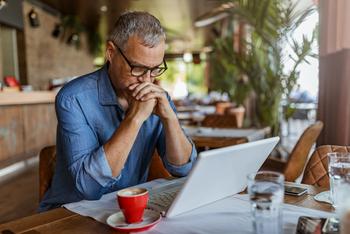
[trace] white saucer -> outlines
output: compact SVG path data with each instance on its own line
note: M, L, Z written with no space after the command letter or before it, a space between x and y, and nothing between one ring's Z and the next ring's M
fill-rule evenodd
M332 205L332 202L330 198L330 191L326 191L322 192L314 196L314 199L317 201L327 203Z
M160 213L149 209L145 209L143 217L142 222L130 224L126 223L124 217L123 213L120 211L109 216L106 221L108 225L116 230L120 231L129 232L135 232L144 231L149 229L161 221L161 217Z

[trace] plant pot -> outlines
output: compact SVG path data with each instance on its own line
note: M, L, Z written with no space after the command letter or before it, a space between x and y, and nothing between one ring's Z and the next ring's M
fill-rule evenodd
M225 114L230 115L234 115L236 118L237 123L237 127L240 128L243 126L244 117L245 113L245 108L243 106L240 106L236 107L230 107L226 108L225 113Z
M216 109L216 113L219 114L225 114L226 109L229 108L233 107L233 103L229 102L217 102L215 105Z

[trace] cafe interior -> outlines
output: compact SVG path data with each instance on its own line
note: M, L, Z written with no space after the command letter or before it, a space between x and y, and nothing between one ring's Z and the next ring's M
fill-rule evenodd
M317 228L325 233L350 233L350 145L350 27L345 24L350 21L350 2L345 0L67 0L0 0L0 233L126 233L135 232L156 233L316 233ZM134 183L115 188L96 198L80 196L80 200L69 200L48 211L39 212L38 208L51 186L55 171L59 170L69 178L71 170L56 165L66 157L58 145L60 122L57 118L58 94L67 86L77 81L86 82L80 76L103 69L107 62L108 38L119 16L131 11L147 12L158 19L166 35L164 58L166 69L153 83L169 95L175 108L178 122L197 156L187 177L171 172L160 153L154 153L147 167L147 175L140 185ZM149 207L158 185L175 181L182 181L166 216ZM127 211L132 205L125 207L122 197L128 197L133 190L119 190L132 186L139 187L134 196L139 198L149 194L147 207L137 221L130 221ZM99 171L91 160L89 167L97 177ZM146 67L146 74L152 74L154 68ZM126 53L124 57L132 70ZM84 140L77 138L77 145Z

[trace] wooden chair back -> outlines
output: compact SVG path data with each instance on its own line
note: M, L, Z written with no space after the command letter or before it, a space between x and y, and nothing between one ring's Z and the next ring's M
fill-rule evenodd
M309 126L303 133L300 137L297 143L290 154L285 168L284 169L285 180L287 181L294 182L302 173L308 158L308 156L313 145L316 141L321 132L323 127L323 123L321 121L317 121L317 122Z
M204 127L223 128L238 128L237 119L235 115L221 114L210 114L206 116L202 122L202 126Z
M152 157L152 159L150 163L149 172L148 176L147 181L149 181L160 178L167 178L171 177L171 175L166 169L163 164L163 162L157 152L155 150L155 152Z
M54 173L56 161L56 146L49 146L44 148L40 151L39 158L39 201L41 201L44 196L45 192L47 191L51 184ZM148 181L159 178L166 178L172 176L165 168L159 155L156 152L152 157L149 170Z
M56 161L56 146L49 146L42 149L39 154L39 201L41 201L45 193L48 189L50 187L51 183L54 173Z
M334 152L350 152L350 146L323 145L323 146L318 147L312 155L306 166L302 181L302 183L318 186L322 187L329 188L328 162L327 153Z

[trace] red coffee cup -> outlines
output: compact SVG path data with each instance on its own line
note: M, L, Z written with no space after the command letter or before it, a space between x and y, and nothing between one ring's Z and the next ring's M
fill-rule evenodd
M146 208L149 196L148 190L144 188L126 188L128 189L124 189L117 192L117 198L119 206L124 215L126 223L137 223L142 221L144 210Z

